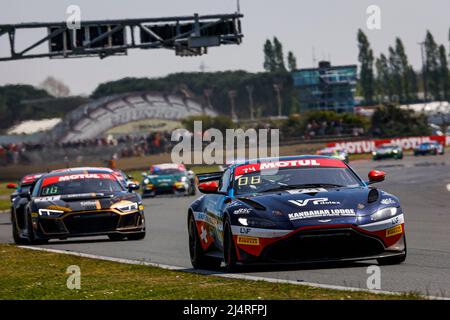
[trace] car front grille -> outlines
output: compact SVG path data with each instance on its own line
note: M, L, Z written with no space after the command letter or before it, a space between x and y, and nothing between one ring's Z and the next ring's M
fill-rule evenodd
M340 229L313 230L300 232L289 238L276 243L266 249L263 253L264 259L275 261L337 260L341 259L373 256L381 253L385 250L383 244L377 239L358 232L350 228Z
M73 214L69 215L63 219L65 225L68 231L73 234L92 233L97 233L113 231L117 228L119 220L119 215L113 212L94 212L92 213L85 213Z

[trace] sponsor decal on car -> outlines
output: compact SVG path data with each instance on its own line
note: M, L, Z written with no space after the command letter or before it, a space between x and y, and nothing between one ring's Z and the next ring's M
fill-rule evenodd
M288 214L289 219L291 220L306 219L310 218L329 217L337 217L342 216L347 217L352 216L356 216L355 210L353 209L325 209L321 210L314 210L298 212Z
M268 162L258 163L243 165L236 167L234 172L235 176L239 176L245 174L265 170L286 168L295 167L320 167L318 166L345 168L346 166L342 161L335 159L316 158L318 159L301 159L281 161Z
M382 199L380 203L384 205L394 204L397 202L394 199L390 198L384 198L386 199Z
M397 226L390 228L386 230L386 237L389 237L394 236L403 232L402 225L397 225Z
M289 190L285 190L290 194L296 194L313 193L324 192L328 192L327 189L323 188L310 188L308 189L303 189Z
M234 210L233 213L234 214L249 214L251 210L250 208L239 208L241 209Z
M291 203L301 207L308 205L308 203L312 203L314 205L338 205L341 203L337 201L329 201L329 199L327 198L309 198L311 199L299 200L287 200Z
M239 244L246 245L250 245L255 246L259 245L259 238L255 237L239 236L237 238L237 243Z

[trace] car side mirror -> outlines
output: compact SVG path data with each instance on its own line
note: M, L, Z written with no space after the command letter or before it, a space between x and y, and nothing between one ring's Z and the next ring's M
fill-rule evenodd
M140 186L138 184L134 183L128 183L127 187L130 192L132 191L139 190Z
M374 170L373 170L369 172L368 177L369 179L368 184L371 184L383 181L385 180L386 173L382 171Z
M9 189L17 189L18 185L15 183L9 183L5 186Z
M133 180L135 178L133 176L129 175L127 175L127 177L129 180Z
M18 195L20 196L18 197L29 199L31 199L31 194L29 190L24 190L26 191L21 191Z
M147 173L146 172L142 172L141 174L143 177L147 177Z
M208 182L200 183L198 186L199 191L202 193L208 194L219 193L218 188L218 183L215 181L212 181Z

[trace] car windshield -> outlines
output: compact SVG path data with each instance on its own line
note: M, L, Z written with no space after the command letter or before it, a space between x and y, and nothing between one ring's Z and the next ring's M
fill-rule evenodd
M153 169L152 174L157 175L169 175L180 174L183 172L178 169L160 169L158 170L154 170Z
M259 171L245 174L238 176L234 183L235 194L239 195L251 193L256 193L282 190L300 188L322 188L345 187L355 187L363 185L361 181L349 168L325 168L283 168L274 173L263 172L263 174Z
M395 146L391 145L382 145L378 148L381 149L388 149L395 148Z
M40 192L40 196L48 196L74 194L95 193L106 193L123 191L124 190L121 184L111 175L108 174L98 178L87 177L77 178L77 175L67 176L48 177L43 180Z

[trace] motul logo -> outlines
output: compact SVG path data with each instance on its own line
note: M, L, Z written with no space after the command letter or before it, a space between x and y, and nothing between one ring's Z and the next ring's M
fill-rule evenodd
M336 204L340 204L340 202L334 201L329 201L328 198L309 198L311 199L299 200L289 200L289 202L300 207L304 207L305 206L309 204L307 203L312 203L313 205L317 205Z

